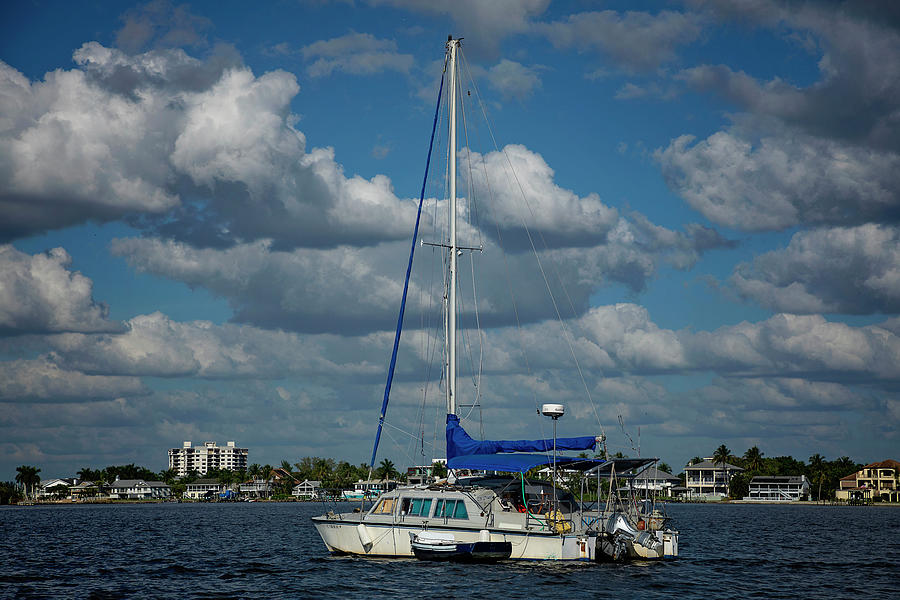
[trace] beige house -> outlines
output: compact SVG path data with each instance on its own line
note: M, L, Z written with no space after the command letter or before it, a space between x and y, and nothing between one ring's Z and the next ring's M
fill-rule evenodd
M701 462L687 465L684 469L685 475L686 497L694 499L715 500L721 500L727 496L728 482L735 475L745 470L740 467L728 463L720 464L713 463L713 457L707 457Z
M867 465L855 473L842 478L839 483L839 488L834 492L837 500L869 500L879 498L883 501L892 502L900 502L900 462L890 459L884 461Z

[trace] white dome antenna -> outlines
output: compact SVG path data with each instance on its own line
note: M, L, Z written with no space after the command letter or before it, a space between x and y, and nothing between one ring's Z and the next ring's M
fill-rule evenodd
M541 410L541 415L548 416L555 420L559 418L564 415L565 411L564 405L560 404L543 404Z

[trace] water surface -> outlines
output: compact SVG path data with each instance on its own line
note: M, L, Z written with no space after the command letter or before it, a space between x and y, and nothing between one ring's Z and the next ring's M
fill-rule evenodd
M0 598L367 598L391 595L415 598L473 597L490 598L680 598L703 596L714 598L775 598L896 597L900 558L900 508L863 507L740 505L671 505L668 509L681 533L680 558L674 561L617 565L602 564L504 563L493 565L462 565L401 560L330 557L308 518L324 511L319 503L220 503L216 504L99 505L0 507Z

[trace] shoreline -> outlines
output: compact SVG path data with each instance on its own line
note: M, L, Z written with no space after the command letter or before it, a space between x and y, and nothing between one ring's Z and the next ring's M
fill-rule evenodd
M33 501L4 505L21 507L30 506L71 506L94 505L137 505L160 504L228 504L261 503L300 503L304 504L321 503L330 504L351 502L344 500L326 500L274 499L256 499L252 502L244 501L215 501L152 499L147 500L131 499L101 499L93 501L78 501L66 500L44 501ZM850 504L846 502L828 501L792 501L788 502L749 500L720 500L716 501L661 501L667 504L698 505L754 505L777 506L812 506L835 507L871 507L900 508L900 503L882 502L874 502L867 504Z

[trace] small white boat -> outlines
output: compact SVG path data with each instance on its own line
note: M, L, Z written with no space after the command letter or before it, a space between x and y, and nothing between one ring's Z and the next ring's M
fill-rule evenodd
M476 562L494 562L510 558L512 551L512 544L508 542L479 541L466 543L457 541L452 533L426 530L418 533L410 533L410 543L414 556L420 560L443 561ZM489 539L491 534L485 530L483 537Z

